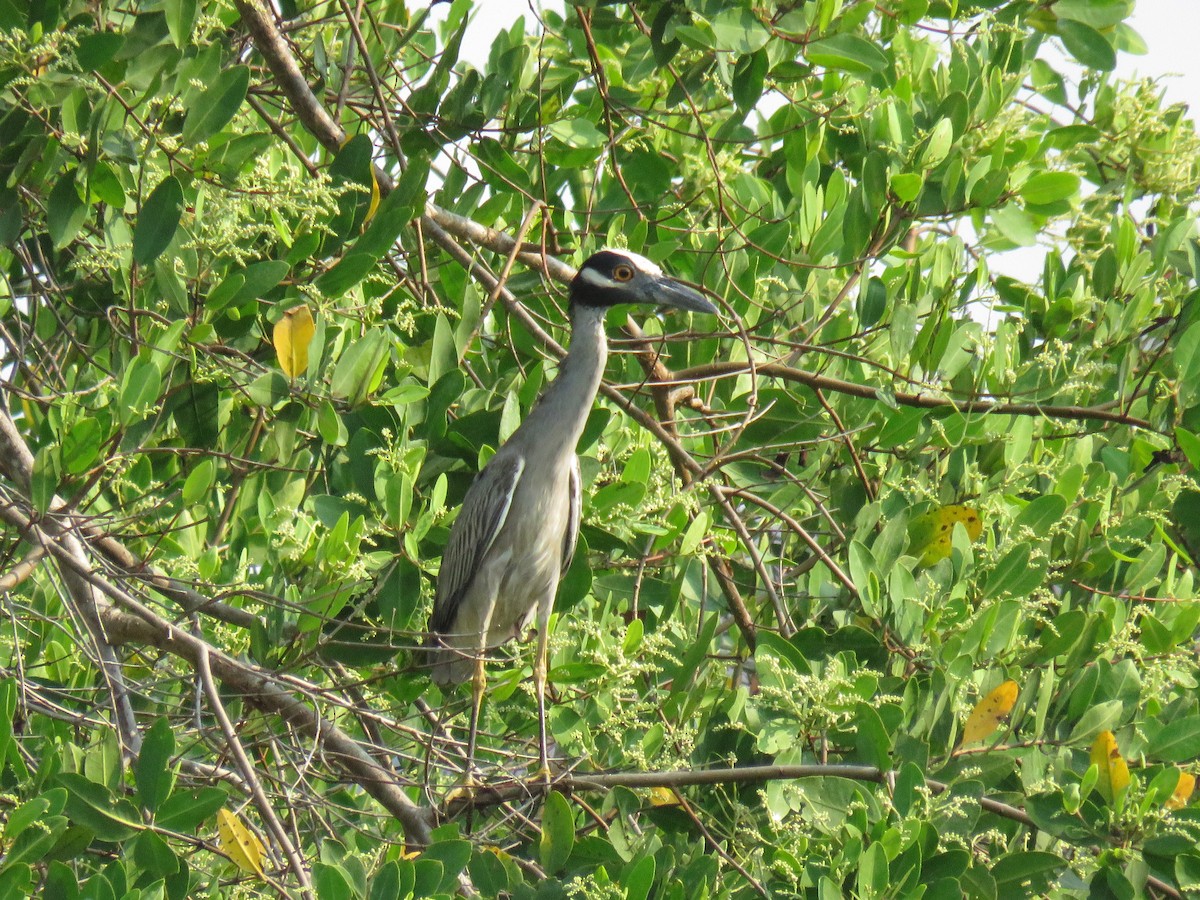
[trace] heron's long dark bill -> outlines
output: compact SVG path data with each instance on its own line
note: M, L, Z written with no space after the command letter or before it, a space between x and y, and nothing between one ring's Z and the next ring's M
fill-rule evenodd
M701 294L687 286L668 278L660 278L655 280L647 298L651 302L658 305L663 305L694 312L716 314L719 310Z

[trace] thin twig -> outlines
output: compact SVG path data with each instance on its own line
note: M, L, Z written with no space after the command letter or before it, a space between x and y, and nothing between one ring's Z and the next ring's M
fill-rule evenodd
M311 880L300 854L277 815L258 777L256 769L249 759L225 710L213 676L207 644L200 640L196 660L199 677L209 701L209 707L221 727L229 748L247 786L257 809L278 843L282 847L305 898L315 897Z

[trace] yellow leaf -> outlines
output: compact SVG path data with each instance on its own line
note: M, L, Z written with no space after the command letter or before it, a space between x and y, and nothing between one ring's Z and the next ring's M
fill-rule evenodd
M371 192L369 208L363 222L364 227L372 220L376 213L380 203L381 194L378 180L375 173L374 167L372 165L371 174Z
M1013 710L1019 691L1019 686L1015 681L1007 680L994 689L975 705L964 726L959 747L985 739L997 728L1000 723Z
M1196 783L1196 778L1193 774L1181 771L1176 787L1171 797L1165 801L1164 807L1169 810L1176 810L1184 808L1193 794Z
M679 802L674 792L667 787L658 786L651 789L650 794L650 801L652 805L657 807L679 805Z
M908 532L911 551L918 555L921 565L930 566L951 556L953 527L957 523L962 523L972 543L980 537L983 527L979 512L975 508L959 505L949 505L920 515L909 523Z
M1102 731L1096 737L1092 745L1090 755L1091 762L1099 768L1097 786L1105 800L1111 804L1128 787L1130 780L1127 764L1120 755L1114 735L1109 731Z
M308 356L309 346L315 331L315 325L311 312L305 304L286 311L273 328L273 341L277 354L280 367L286 376L292 379L305 372L308 366Z
M255 875L265 880L265 876L262 864L264 849L258 838L235 814L223 808L217 811L219 841L222 851L244 872Z

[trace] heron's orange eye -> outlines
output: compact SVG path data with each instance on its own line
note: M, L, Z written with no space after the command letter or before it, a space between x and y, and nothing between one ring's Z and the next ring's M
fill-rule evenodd
M626 265L619 265L613 269L613 276L617 281L624 282L630 281L634 276L634 272L632 268Z

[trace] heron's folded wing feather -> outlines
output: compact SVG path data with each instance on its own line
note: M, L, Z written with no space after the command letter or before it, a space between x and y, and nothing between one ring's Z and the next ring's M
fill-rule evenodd
M575 456L572 461L569 482L569 505L567 527L564 534L560 573L560 577L565 577L573 559L578 540L581 516L581 474L579 458Z
M519 454L495 456L478 475L468 491L454 525L441 563L434 605L429 624L430 633L445 633L450 631L462 600L486 555L504 526L518 482L524 469L524 459Z

